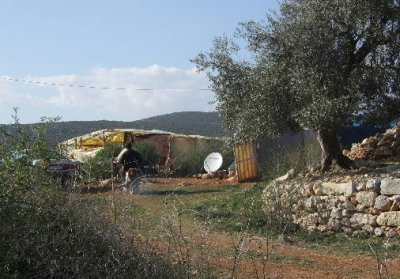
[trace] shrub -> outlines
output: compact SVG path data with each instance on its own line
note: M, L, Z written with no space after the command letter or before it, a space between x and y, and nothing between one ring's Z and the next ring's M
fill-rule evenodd
M84 180L87 182L97 181L106 179L111 178L111 176L117 174L115 173L116 169L113 166L112 159L118 155L122 149L121 144L115 143L107 143L101 150L97 152L95 156L91 158L84 162L82 168L84 172Z
M149 167L154 167L159 164L159 160L160 160L159 156L155 147L151 142L144 140L145 141L140 141L135 143L134 148L141 154L143 161L142 165Z
M292 169L296 169L297 172L302 172L310 168L316 167L320 164L321 152L320 146L316 140L309 140L302 143L295 145L278 146L274 148L267 151L267 160L263 167L261 165L261 171L263 180L269 181L285 174L288 170Z
M31 158L44 158L52 152L47 149L42 137L45 133L40 132L38 137L31 138L17 123L16 135L3 134L0 152L0 205L0 278L186 278L190 278L182 265L173 265L156 255L143 253L131 243L129 238L113 224L103 207L83 202L80 196L76 193L61 191L52 175L47 171L45 166L33 167ZM108 159L111 153L107 153L111 147L107 147L104 152L100 154L98 158ZM24 156L11 156L15 154Z

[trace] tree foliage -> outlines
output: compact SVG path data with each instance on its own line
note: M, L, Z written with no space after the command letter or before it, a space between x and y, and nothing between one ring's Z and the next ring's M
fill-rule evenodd
M215 91L217 109L229 128L237 131L237 138L242 140L267 136L275 136L304 129L313 129L319 131L329 130L328 136L333 136L338 128L356 123L363 124L383 124L398 119L400 115L400 0L340 0L286 0L281 3L279 14L268 15L265 21L241 23L236 34L237 38L246 40L251 59L237 59L241 53L237 42L225 36L216 38L212 49L208 52L199 54L194 60L200 71L206 71L211 82L211 88Z

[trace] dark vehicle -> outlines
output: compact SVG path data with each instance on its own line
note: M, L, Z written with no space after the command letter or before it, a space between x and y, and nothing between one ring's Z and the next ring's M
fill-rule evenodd
M65 187L68 185L73 185L76 180L80 177L80 169L82 162L74 159L70 159L51 159L47 168L48 171L53 174L54 177L61 179L62 186ZM40 159L36 160L33 160L32 165L35 166L42 166L44 162Z

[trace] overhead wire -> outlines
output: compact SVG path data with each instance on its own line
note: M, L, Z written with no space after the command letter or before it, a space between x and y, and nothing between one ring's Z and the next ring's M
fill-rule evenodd
M24 79L13 78L11 77L5 76L1 76L0 79L8 81L28 83L48 86L67 87L71 87L91 89L106 90L121 90L144 91L212 91L211 89L207 88L139 88L117 87L111 87L97 86L81 85L75 84L53 83L46 82Z

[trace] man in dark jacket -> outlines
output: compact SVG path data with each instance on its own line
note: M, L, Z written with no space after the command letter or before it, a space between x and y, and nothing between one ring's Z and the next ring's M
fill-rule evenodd
M132 148L132 142L128 142L124 145L125 147L118 156L118 161L121 165L121 171L120 169L121 177L126 177L126 173L130 168L134 168L138 169L139 168L141 163L142 163L142 158L139 152Z

